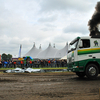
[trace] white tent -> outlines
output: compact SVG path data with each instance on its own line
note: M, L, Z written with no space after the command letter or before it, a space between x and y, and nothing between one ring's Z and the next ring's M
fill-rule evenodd
M49 42L49 46L47 47L48 48L42 51L41 48L41 44L39 49L38 50L35 46L35 42L32 48L29 52L24 55L24 57L29 56L30 56L34 59L59 59L65 56L66 55L67 55L68 48L68 44L67 42L64 48L59 50L55 48L55 44L53 48Z
M55 45L53 48L49 42L49 46L47 47L48 48L38 54L37 58L42 59L49 59L56 58L54 57L55 53L59 50L55 48Z
M30 52L27 52L24 56L24 57L29 56L30 56L34 59L36 59L38 54L40 54L38 53L42 51L41 46L41 44L38 50L36 47L34 42L33 48L32 46L31 50L28 51Z
M55 58L61 58L67 54L68 44L67 42L64 48L57 51L55 55Z
M66 60L67 59L67 55L64 56L60 59L65 59Z

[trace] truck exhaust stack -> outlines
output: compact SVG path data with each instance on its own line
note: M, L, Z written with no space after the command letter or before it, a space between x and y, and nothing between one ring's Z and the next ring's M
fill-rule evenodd
M92 17L89 21L88 24L90 32L90 36L93 37L99 37L100 39L100 2L97 2L97 4L95 8L95 11Z

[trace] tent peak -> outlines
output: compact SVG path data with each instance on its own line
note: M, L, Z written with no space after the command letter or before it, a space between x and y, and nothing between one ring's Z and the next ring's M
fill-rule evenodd
M33 47L35 47L35 43L34 41Z
M55 47L55 42L53 47L54 49Z
M40 50L41 48L41 43L39 48Z
M66 45L68 45L68 42L66 42Z
M49 46L51 46L51 43L49 43Z

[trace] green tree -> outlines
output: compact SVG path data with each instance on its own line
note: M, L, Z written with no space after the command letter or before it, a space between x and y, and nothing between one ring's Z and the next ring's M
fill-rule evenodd
M4 52L2 55L2 60L7 60L7 56Z
M10 54L8 54L7 57L8 60L11 60L12 59L12 55Z
M7 60L5 61L10 60L12 59L12 55L10 54L6 55L8 54L3 53L2 56L2 60Z

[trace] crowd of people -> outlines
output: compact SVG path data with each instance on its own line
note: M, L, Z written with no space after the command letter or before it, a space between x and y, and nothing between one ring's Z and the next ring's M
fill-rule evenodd
M24 67L28 68L29 67L34 68L38 68L51 67L67 67L67 60L59 60L51 59L53 60L48 59L50 60L34 60L36 61L32 60L34 61L30 60L25 60L17 61L13 61L7 60L9 61L4 61L4 60L0 62L0 68L14 68L19 67L24 68Z

